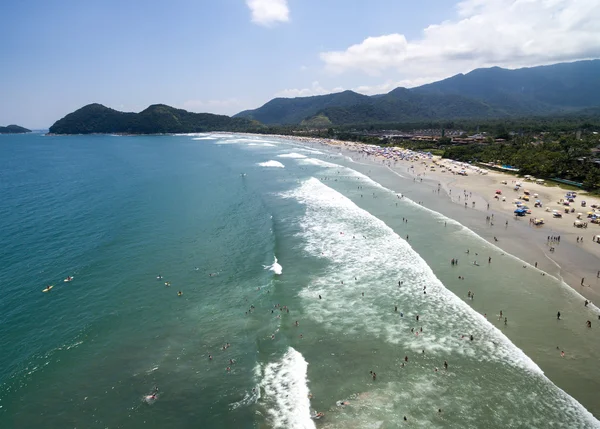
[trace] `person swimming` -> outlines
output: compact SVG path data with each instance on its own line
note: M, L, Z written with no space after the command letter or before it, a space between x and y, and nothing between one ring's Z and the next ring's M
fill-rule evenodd
M154 401L158 399L158 391L159 391L158 387L154 387L154 388L151 394L144 397L145 401L149 403Z
M178 291L177 295L180 296L184 295L183 294L183 292L182 291Z

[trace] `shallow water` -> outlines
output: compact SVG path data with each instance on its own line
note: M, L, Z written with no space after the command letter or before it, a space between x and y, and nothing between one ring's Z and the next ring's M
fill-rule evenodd
M404 416L416 427L598 427L598 422L577 401L597 414L598 375L589 371L599 353L597 329L582 329L582 321L593 316L581 312L581 298L556 280L493 247L456 222L415 204L376 183L399 191L410 182L345 158L326 155L325 150L267 137L209 135L149 137L53 136L0 136L0 175L3 249L0 258L4 297L0 304L0 427L249 427L269 428L354 427L396 427ZM156 385L160 389L156 401L144 401ZM310 420L311 409L325 412L324 419ZM507 326L497 320L500 308L508 318ZM479 267L470 263L474 253L480 253ZM556 307L564 314L562 322L555 321ZM56 285L50 293L41 293L46 284ZM75 277L71 284L61 281L69 274ZM466 299L468 289L476 292L473 300ZM337 400L349 400L348 406L336 406ZM448 264L452 257L459 258L459 266ZM567 355L561 359L557 344Z

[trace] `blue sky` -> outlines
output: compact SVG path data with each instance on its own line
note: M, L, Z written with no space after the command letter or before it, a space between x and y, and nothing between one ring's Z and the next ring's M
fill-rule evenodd
M119 110L138 111L154 103L163 103L193 111L231 114L259 106L275 96L304 96L349 89L368 94L386 92L398 86L415 86L476 68L497 65L513 68L600 57L600 10L596 0L424 0L418 1L388 0L225 0L117 1L26 0L0 2L0 56L0 125L14 123L40 129L87 103L98 102Z

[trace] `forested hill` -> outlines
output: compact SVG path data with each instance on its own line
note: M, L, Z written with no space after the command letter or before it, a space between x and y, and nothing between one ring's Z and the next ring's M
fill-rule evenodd
M17 125L9 125L5 127L1 126L0 127L0 134L15 134L28 133L32 131L28 129Z
M245 131L257 126L254 121L244 118L232 118L228 116L205 113L194 113L160 104L150 106L146 109L139 113L121 112L104 106L100 104L89 104L67 115L53 124L48 131L52 134L90 134L94 133L119 134L159 134L216 131Z
M460 74L447 79L412 89L398 88L385 95L367 96L350 91L319 96L292 98L276 98L257 109L238 113L235 117L255 119L265 124L314 125L333 125L423 121L450 119L477 119L561 115L600 106L600 60L591 60L512 70L497 67L475 70L466 74Z

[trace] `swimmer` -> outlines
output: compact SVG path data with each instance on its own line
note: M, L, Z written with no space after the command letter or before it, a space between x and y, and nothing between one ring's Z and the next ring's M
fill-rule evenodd
M159 280L163 278L162 275L159 274L156 278Z
M177 295L180 296L184 295L183 294L183 292L182 291L178 291Z

